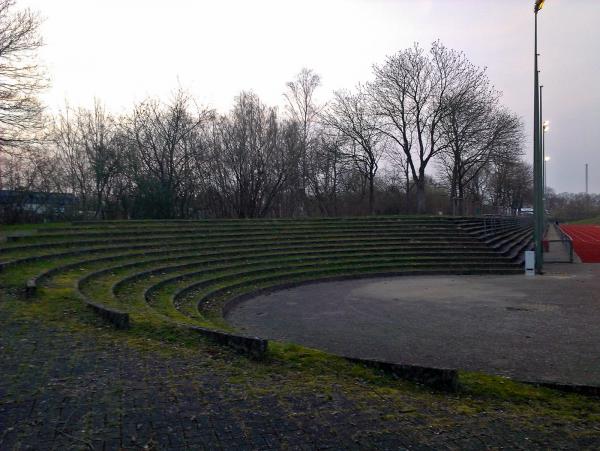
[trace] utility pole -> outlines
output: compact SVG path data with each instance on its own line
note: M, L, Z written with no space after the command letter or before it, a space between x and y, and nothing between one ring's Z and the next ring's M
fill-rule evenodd
M535 256L535 269L537 274L543 273L543 264L542 241L544 230L543 184L543 159L540 140L541 136L540 105L539 93L540 95L538 68L538 37L537 39L538 12L543 7L544 0L537 0L534 7L534 128L534 228Z

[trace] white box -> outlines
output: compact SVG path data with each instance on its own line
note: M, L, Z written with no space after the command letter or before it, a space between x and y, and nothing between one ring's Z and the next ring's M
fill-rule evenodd
M533 251L525 251L525 273L527 276L531 276L535 275L535 252Z

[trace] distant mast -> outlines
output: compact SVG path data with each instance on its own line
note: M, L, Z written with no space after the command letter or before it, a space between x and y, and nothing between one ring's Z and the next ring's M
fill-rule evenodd
M585 190L586 196L589 192L588 191L588 165L586 162L585 167Z

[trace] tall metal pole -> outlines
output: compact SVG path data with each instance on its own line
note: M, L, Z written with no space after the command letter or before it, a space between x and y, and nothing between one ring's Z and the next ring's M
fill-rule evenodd
M586 162L585 167L585 188L586 196L588 193L588 165Z
M540 143L540 114L538 68L538 55L537 20L538 12L536 7L535 13L534 38L534 137L534 232L535 254L535 265L536 273L541 274L543 270L542 235L544 231L543 204L543 194L542 169L543 161Z
M547 162L545 157L544 156L543 167L543 186L544 204L546 201L547 188L546 177L546 168ZM545 132L542 132L542 140L544 140L544 136Z
M542 175L543 195L543 199L544 205L546 200L546 169L545 146L545 129L543 111L543 90L544 86L540 84L539 92L540 90L540 108L539 115L541 132L540 130L541 142L542 156L543 168ZM545 204L544 207L545 210Z

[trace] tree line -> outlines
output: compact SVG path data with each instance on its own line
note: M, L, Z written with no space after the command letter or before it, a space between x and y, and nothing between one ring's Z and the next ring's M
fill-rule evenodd
M283 109L267 105L252 91L237 95L229 112L222 113L199 105L184 89L178 89L169 100L150 98L133 106L128 114L114 116L97 99L91 109L68 107L36 128L37 140L20 140L5 132L0 141L0 181L2 189L73 193L78 203L68 212L71 216L110 218L284 217L408 213L474 214L488 212L513 212L529 202L531 194L531 168L521 160L523 137L521 120L501 104L501 94L493 88L485 70L472 64L463 53L447 48L437 40L427 50L417 44L394 54L373 67L371 78L350 90L335 90L327 101L320 102L321 78L314 70L304 69L282 89ZM36 31L36 16L10 16L12 21L33 21L29 28ZM33 118L37 104L30 95L31 102L22 104ZM31 34L27 42L29 53L41 45ZM14 136L21 136L18 117L12 117ZM35 91L30 87L20 90L20 97ZM0 6L14 4L9 0L0 0ZM39 77L30 80L41 85Z
M555 193L552 189L548 189L546 196L546 203L547 209L552 213L552 218L561 221L569 221L593 218L600 220L600 194L572 193Z

